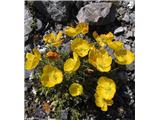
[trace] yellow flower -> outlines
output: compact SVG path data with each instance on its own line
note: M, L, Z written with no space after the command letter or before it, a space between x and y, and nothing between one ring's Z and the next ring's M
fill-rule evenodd
M94 48L90 50L89 53L88 60L89 58L89 63L93 65L93 66L97 68L97 70L99 70L101 72L106 72L110 71L111 67L112 59L111 55L110 57L108 53L105 49L102 48L99 50L95 48Z
M63 75L61 71L62 70L57 69L59 68L53 67L50 65L45 65L43 69L43 73L41 77L41 81L40 79L42 85L46 87L53 87L58 84L60 84L63 80Z
M112 41L114 39L114 35L110 32L108 34L104 34L98 35L99 34L95 31L94 30L93 35L94 38L101 47L105 47L108 41Z
M96 88L96 92L94 96L95 96L95 100L96 106L101 108L102 111L106 111L108 110L108 106L112 106L113 102L112 98L114 97L116 90L116 85L112 79L111 79L103 76L98 79L98 84Z
M96 93L102 97L107 100L111 100L113 98L116 91L116 85L114 81L111 79L103 76L99 78L98 81L98 85L96 89Z
M114 55L116 59L116 62L119 64L123 65L127 65L131 64L134 60L135 59L134 55L131 51L124 49L122 49L118 51L115 51Z
M71 50L77 53L80 57L84 57L88 54L90 47L90 45L87 40L83 40L82 38L76 38L72 41L71 46Z
M97 107L100 107L102 111L107 111L108 110L108 106L112 106L113 102L113 100L106 100L96 94L95 95L95 103Z
M27 70L31 70L35 68L36 68L36 67L38 64L41 58L41 56L39 52L35 47L33 50L33 54L31 53L27 53L26 56L26 60L27 58L25 65L25 69Z
M51 43L52 45L56 47L60 46L62 42L61 38L63 33L62 32L61 30L56 37L56 35L53 34L55 33L50 33L43 36L43 40L47 43Z
M76 69L77 71L80 66L80 61L78 56L74 51L73 53L73 58L71 58L67 59L65 63L64 64L64 71L67 72L71 73L76 71Z
M74 83L70 85L69 89L69 93L73 96L76 97L74 96L78 96L82 94L83 92L83 86L77 83Z
M68 36L73 37L74 37L81 33L84 34L88 33L88 30L89 28L87 23L79 23L75 28L71 27L67 27L65 30L65 32Z

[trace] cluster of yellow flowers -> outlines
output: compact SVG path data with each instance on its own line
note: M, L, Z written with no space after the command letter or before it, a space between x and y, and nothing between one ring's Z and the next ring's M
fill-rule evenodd
M73 27L67 27L64 32L66 35L70 37L74 37L74 38L71 42L71 49L73 53L73 58L68 58L64 63L63 68L65 73L69 74L74 72L78 70L81 64L80 59L87 56L88 54L88 62L95 67L98 71L103 72L109 72L111 69L112 58L109 54L105 49L106 45L107 46L114 50L114 55L118 64L126 65L131 64L134 60L134 54L130 51L125 49L123 43L120 41L116 41L114 40L114 36L110 31L108 34L104 34L98 35L98 33L97 32L93 32L93 36L95 40L96 40L100 47L99 49L94 46L94 44L90 43L86 40L81 38L76 37L76 36L80 34L84 34L88 33L89 29L88 24L86 23L79 23L75 28ZM107 111L108 107L112 105L113 103L112 97L113 98L116 91L116 86L113 80L103 76L99 78L98 83L96 90L95 97L95 102L97 106L101 108L101 110L106 111ZM53 87L58 84L62 83L63 79L63 72L55 66L53 66L49 64L48 64L43 67L43 72L40 79L41 84L46 87ZM43 60L39 52L35 47L33 51L34 54L30 53L26 53L26 59L25 68L26 70L30 70L35 69L41 59ZM49 44L55 47L59 47L62 43L64 41L60 38L62 38L63 32L61 31L60 31L57 36L53 33L49 33L43 36L43 40L44 40L46 44ZM81 84L77 83L72 83L69 88L69 93L73 96L78 96L83 94L83 87ZM46 57L44 58L50 58L53 60L60 57L58 53L54 51L50 51L45 55Z

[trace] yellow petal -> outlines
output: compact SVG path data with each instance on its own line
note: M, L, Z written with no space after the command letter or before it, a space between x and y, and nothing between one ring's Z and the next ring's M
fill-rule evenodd
M76 30L75 28L71 27L67 27L65 30L65 32L68 36L73 37L77 35Z
M34 47L33 52L37 59L41 59L41 55L39 51L35 48Z
M78 70L79 66L80 68L80 61L77 54L74 52L73 53L73 58L71 58L67 59L65 63L64 64L64 70L65 72L69 72L70 73L75 71Z
M115 51L119 51L120 50L124 47L122 42L120 41L113 41L115 42L110 41L109 43L108 41L108 46Z
M54 84L60 84L63 80L63 74L62 73L58 68L54 67L53 70L49 75L49 81L54 82Z
M102 72L106 72L110 71L111 67L112 60L111 56L109 56L107 51L103 49L100 49L100 50L93 48L95 49L91 49L89 53L88 59L90 64L91 64L95 67L96 67L98 71Z
M104 35L100 35L100 37L96 31L95 32L94 30L93 35L94 38L101 47L105 47L106 45L104 42L106 38L105 37Z
M47 34L43 36L43 40L47 43L52 43L55 39L56 41L56 36L52 33L48 33L50 34Z
M107 41L112 41L114 38L114 34L111 32L110 32L106 34Z
M73 96L78 96L82 94L83 92L83 86L77 83L74 83L70 85L69 89L69 93Z
M71 58L69 58L69 60L68 58L64 64L64 71L67 72L72 72L75 66L75 61Z
M80 23L76 26L76 30L78 33L79 35L80 33L84 34L88 33L88 30L89 28L87 23Z
M33 50L33 53L35 54L27 53L26 55L26 59L27 59L25 63L25 69L27 70L31 70L37 67L38 64L40 59L41 59L41 56L39 52L35 47Z
M52 71L53 71L53 67L50 65L45 65L43 68L43 73L46 74Z
M26 53L26 59L33 60L35 57L36 56L30 53Z
M98 85L96 89L96 93L102 97L106 100L111 100L114 96L116 92L116 85L114 81L111 79L103 76L99 78L98 81Z
M77 53L80 57L84 57L88 54L90 47L89 43L87 43L89 42L81 38L76 38L72 41L71 45L71 49L72 51Z
M114 55L116 58L116 62L119 64L123 65L127 65L131 64L134 60L135 59L134 55L131 51L127 50L119 50L121 51L116 51L114 54Z
M53 87L58 84L60 84L63 80L63 75L61 71L61 70L58 69L58 68L50 66L51 65L46 65L43 69L43 73L41 77L41 80L40 80L43 86L48 87Z
M57 36L56 39L56 41L59 41L61 38L63 33L64 32L60 31Z

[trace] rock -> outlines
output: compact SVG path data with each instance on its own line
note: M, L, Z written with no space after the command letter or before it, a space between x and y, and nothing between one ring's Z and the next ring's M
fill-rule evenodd
M62 110L61 113L61 119L63 120L67 120L68 116L68 112L66 110Z
M63 1L48 1L50 2L46 1L42 1L42 2L51 18L55 21L60 22L64 22L68 20L69 16L70 13L68 11L71 4L71 2Z
M25 79L30 78L30 73L31 75L33 71L31 70L32 71L25 70Z
M129 16L129 14L127 13L125 13L124 18L123 16L122 20L128 23L130 21Z
M115 31L114 29L114 34L116 34L124 32L126 30L122 27L118 27Z
M25 42L28 38L28 35L32 30L31 26L33 22L33 18L32 15L27 7L25 7L24 14L24 22L25 36Z
M135 1L133 0L134 1L131 0L127 6L130 8L128 9L133 9L135 4Z
M131 48L130 45L125 44L125 48L128 50L132 49Z
M105 3L107 2L103 2L99 3L91 3L86 5L80 9L76 17L77 17L78 21L81 22L86 22L92 24L96 24L100 25L109 23L114 21L115 19L115 9L113 5L111 5L113 4L109 2Z
M125 9L123 7L119 7L121 8L117 9L117 13L120 13L118 14L123 15L125 13Z
M40 30L42 28L42 24L41 20L37 19L36 22L37 29L35 30Z
M133 71L135 68L135 64L133 63L131 64L126 66L126 69L130 71Z
M133 23L134 25L135 21L135 13L133 12L134 13L130 13L129 19L130 17L130 23L132 24Z
M134 35L135 34L131 31L129 31L125 34L125 38L133 37Z
M44 47L44 48L39 49L39 51L42 55L43 54L46 52L47 48Z
M26 42L28 40L28 36L29 34L33 29L34 26L36 29L36 30L40 30L42 28L42 24L41 20L40 20L36 18L34 20L33 16L28 8L28 7L25 6L25 10L24 21L24 26L25 34L24 37Z

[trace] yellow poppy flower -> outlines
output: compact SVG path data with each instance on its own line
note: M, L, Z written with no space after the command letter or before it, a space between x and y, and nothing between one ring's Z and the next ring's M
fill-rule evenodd
M53 34L55 33L50 33L43 36L43 40L47 43L51 43L52 45L56 47L60 46L62 42L61 38L63 33L62 32L61 30L57 35L57 36Z
M102 97L107 100L111 100L113 98L116 91L116 85L112 79L111 79L103 76L99 78L98 81L98 85L96 89L96 93Z
M77 83L74 83L70 85L69 89L69 93L73 96L76 97L74 96L78 96L82 94L83 92L83 86Z
M73 58L70 58L65 61L64 66L64 71L67 72L71 73L76 71L76 69L77 71L80 66L80 61L78 56L74 51L73 53Z
M112 41L114 39L114 35L110 32L108 34L104 34L98 35L99 34L95 31L94 30L93 35L94 38L101 47L105 47L108 42L108 41Z
M96 106L101 108L102 111L107 111L108 110L108 106L112 106L113 102L113 100L106 100L96 94L94 95L95 97L95 102Z
M50 65L45 65L43 69L43 73L41 77L41 81L40 79L42 85L46 87L53 87L58 84L60 84L63 80L63 75L61 71L62 70L57 69L59 68L53 67Z
M95 48L92 48L89 52L89 56L88 57L89 63L93 65L95 67L96 67L97 70L101 72L106 72L110 71L111 67L112 59L111 55L110 57L108 53L105 49L102 48L99 50Z
M71 46L71 50L77 53L80 57L84 57L88 54L90 47L90 45L87 40L83 40L82 38L76 38L72 41Z
M26 56L25 69L27 70L31 70L35 68L36 68L36 67L38 64L41 58L41 56L39 52L35 47L33 50L33 54L31 53L27 53Z
M114 55L116 59L116 62L119 64L123 65L127 65L131 64L134 60L135 59L134 55L131 51L124 49L122 49L118 51L115 51Z
M88 30L89 28L87 23L79 23L75 28L73 27L67 27L65 30L65 32L68 36L73 37L74 37L81 33L84 34L88 33Z
M114 97L116 90L116 85L112 79L111 79L103 76L98 79L98 84L96 88L96 92L94 96L95 96L95 100L96 106L101 108L102 111L106 111L108 110L108 106L112 106L113 102L112 98Z

